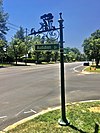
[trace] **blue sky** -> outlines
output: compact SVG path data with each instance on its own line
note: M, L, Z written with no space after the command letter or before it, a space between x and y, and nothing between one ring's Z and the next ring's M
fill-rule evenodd
M4 7L4 11L8 13L9 15L9 22L17 26L22 26L25 28L31 29L33 26L37 31L40 27L39 23L41 22L40 16L46 13L52 13L54 17L54 24L57 28L58 26L59 13L61 12L63 13L64 25L64 39L65 43L64 46L67 47L76 47L80 49L81 50L82 49L81 46L85 38L89 37L91 33L97 31L95 30L100 29L100 0L4 0L3 7ZM7 39L10 40L10 39L16 32L17 31L12 29L8 32L7 37ZM12 27L14 26L9 25ZM13 27L16 28L18 27Z

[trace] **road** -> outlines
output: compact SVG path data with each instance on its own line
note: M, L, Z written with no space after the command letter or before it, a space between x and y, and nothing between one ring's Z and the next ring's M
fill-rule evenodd
M0 69L0 130L13 123L24 118L37 113L41 111L50 107L60 106L60 64L52 64L50 65L44 65L24 66L17 66L5 68ZM80 72L82 69L82 63L68 63L66 64L65 65L65 81L66 99L66 103L87 100L95 100L100 99L100 74L85 74Z

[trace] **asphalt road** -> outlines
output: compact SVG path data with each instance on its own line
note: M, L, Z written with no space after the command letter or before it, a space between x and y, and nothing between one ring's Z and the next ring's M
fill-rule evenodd
M43 65L23 66L19 66L5 68L1 68L0 71L0 130L11 124L28 116L32 115L50 107L60 106L60 64L53 64L51 65ZM83 68L82 63L67 63L69 64L65 64L65 81L66 99L66 103L87 100L95 100L100 99L100 74L85 74L80 72Z

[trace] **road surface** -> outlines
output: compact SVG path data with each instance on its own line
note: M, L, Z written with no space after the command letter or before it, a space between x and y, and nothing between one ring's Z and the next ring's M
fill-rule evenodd
M17 66L5 68L1 68L0 71L0 130L1 130L11 124L28 116L32 115L50 107L60 106L60 64L52 64L50 65L44 65L24 66ZM85 74L81 73L82 67L83 69L82 63L69 63L65 64L65 81L66 99L66 103L87 100L95 100L100 99L100 74Z

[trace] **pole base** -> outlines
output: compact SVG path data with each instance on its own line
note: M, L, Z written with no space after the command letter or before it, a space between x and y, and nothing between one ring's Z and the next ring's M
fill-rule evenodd
M68 126L70 124L66 118L66 120L60 119L59 118L58 123L59 125L64 126Z

